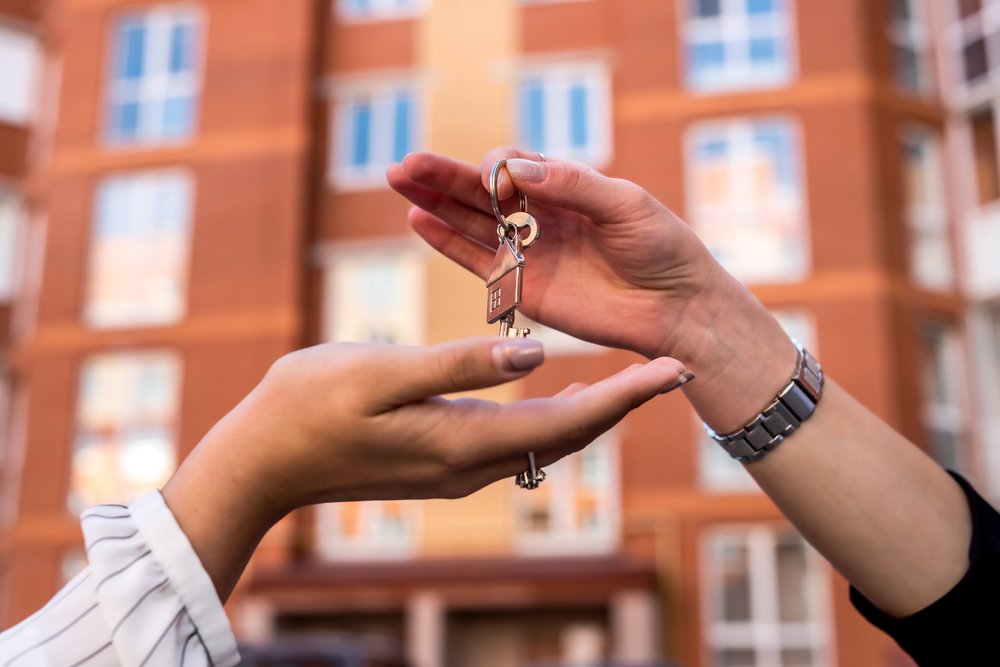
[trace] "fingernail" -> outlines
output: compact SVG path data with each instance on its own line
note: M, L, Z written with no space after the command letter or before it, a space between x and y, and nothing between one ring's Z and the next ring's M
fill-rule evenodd
M670 383L659 392L661 394L665 394L684 385L692 380L696 377L694 373L688 369L682 372L678 378Z
M539 341L519 339L507 341L495 346L492 351L493 359L497 368L506 372L515 372L529 370L540 365L544 359L544 351L542 345Z
M507 162L507 169L513 179L520 181L531 183L540 183L545 180L547 173L547 167L542 163L524 159L512 159Z

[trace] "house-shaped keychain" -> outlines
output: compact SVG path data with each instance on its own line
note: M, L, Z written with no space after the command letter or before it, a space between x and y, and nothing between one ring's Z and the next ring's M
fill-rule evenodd
M520 240L516 235L514 240L505 239L499 246L486 282L488 294L487 322L493 324L517 308L521 302L521 297L523 274L525 263L524 257L515 245L520 246Z

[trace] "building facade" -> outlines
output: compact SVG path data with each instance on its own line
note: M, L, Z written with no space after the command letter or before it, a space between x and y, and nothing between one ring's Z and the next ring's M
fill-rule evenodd
M721 262L756 294L844 387L942 463L965 473L990 497L1000 498L1000 443L988 441L1000 418L1000 165L995 117L1000 91L992 36L1000 29L1000 3L975 1L641 0L63 0L41 3L0 1L0 76L19 83L0 95L0 628L38 608L84 561L74 513L94 502L121 502L165 481L177 463L283 352L308 344L348 339L419 345L494 332L483 321L483 284L424 247L406 228L406 204L385 186L384 169L414 150L436 150L476 163L490 146L516 145L578 160L641 184L690 223ZM325 505L296 512L269 533L228 607L239 638L252 648L319 641L319 649L435 667L554 665L866 667L908 664L891 642L869 627L848 604L846 584L800 538L741 468L710 444L683 398L670 395L646 405L585 451L552 467L546 484L530 493L503 481L463 500ZM633 359L532 324L548 362L525 381L478 393L500 401L555 393L573 381L595 381Z

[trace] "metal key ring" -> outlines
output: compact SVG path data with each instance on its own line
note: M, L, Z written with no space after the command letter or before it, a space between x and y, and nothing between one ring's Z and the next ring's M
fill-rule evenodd
M503 215L498 197L498 180L500 169L506 166L507 159L503 159L496 162L492 168L489 179L489 188L492 207L495 215L500 225L504 228L505 232L509 231L509 226L504 215ZM519 200L520 212L527 212L527 196L522 192L516 190Z

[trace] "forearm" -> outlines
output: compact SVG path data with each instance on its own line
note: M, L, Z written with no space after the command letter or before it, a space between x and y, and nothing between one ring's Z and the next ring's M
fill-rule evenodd
M816 413L779 447L747 469L762 488L815 547L870 600L889 614L901 616L918 611L948 591L967 570L971 523L966 497L946 472L913 445L852 398L829 377ZM703 342L684 360L699 378L683 389L705 422L722 434L740 429L770 401L793 373L796 352L772 316L744 288L733 281L720 287L720 292L705 301L708 308L701 316L703 334L689 336ZM723 317L712 311L712 304L719 305Z
M267 494L261 478L266 466L256 458L261 451L272 451L277 441L257 446L251 441L266 439L268 431L251 407L255 394L251 394L244 402L217 424L203 439L162 490L165 501L191 543L223 602L228 598L258 544L268 529L284 515L283 507Z

